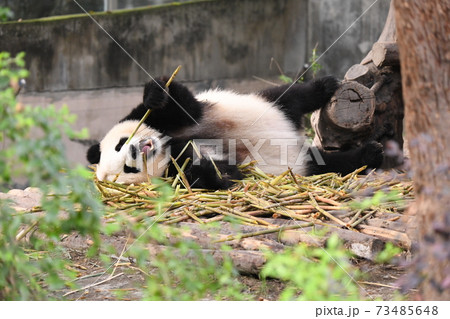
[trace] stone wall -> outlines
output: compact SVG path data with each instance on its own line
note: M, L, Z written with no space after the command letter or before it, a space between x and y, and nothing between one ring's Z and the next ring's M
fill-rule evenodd
M15 20L22 19L33 19L58 15L64 15L80 13L80 7L72 0L0 0L0 7L9 7L13 12ZM174 2L186 2L190 0L76 0L78 4L79 4L88 11L101 11L123 9L145 6L157 5Z
M296 74L308 60L312 49L317 44L319 54L331 47L319 62L325 67L323 72L342 76L349 66L359 61L367 52L380 33L387 13L389 1L381 0L336 43L332 45L372 1L364 0L209 0L136 9L92 14L98 25L89 17L84 14L0 24L0 51L6 50L15 53L25 50L27 65L30 70L28 91L48 91L79 90L142 85L152 75L168 74L179 64L184 65L178 79L196 81L238 78L267 77L279 75L279 71L273 64L270 68L272 57L278 62L285 72L291 75Z
M343 77L350 66L359 63L364 56L369 52L373 44L378 38L382 30L386 20L389 9L390 0L380 0L376 2L372 0L310 0L308 3L308 18L310 19L308 25L308 31L307 52L311 52L315 45L318 44L318 52L321 53L328 49L320 61L327 73L334 74Z

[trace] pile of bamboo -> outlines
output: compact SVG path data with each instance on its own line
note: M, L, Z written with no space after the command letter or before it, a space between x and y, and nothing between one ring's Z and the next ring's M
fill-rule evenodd
M96 181L96 185L102 195L103 202L115 209L107 217L112 220L119 214L130 216L134 223L151 217L157 223L166 225L173 224L185 226L184 236L195 239L209 248L213 245L225 242L238 250L246 246L255 250L265 247L275 250L301 242L316 246L322 246L331 233L336 233L356 256L372 259L383 249L385 242L390 241L406 249L410 248L411 243L405 232L406 224L401 218L404 211L413 200L413 191L412 182L402 174L387 173L381 174L371 172L367 175L359 175L363 168L345 176L330 173L306 177L293 174L290 170L278 176L267 175L252 164L241 167L246 174L246 178L238 182L233 189L213 192L189 187L181 175L167 181L173 185L174 192L162 201L161 196L160 184L145 183L136 185L126 185L104 181ZM212 236L201 225L216 222L221 226L219 232ZM380 194L396 194L395 200L388 196ZM313 235L320 232L321 236Z

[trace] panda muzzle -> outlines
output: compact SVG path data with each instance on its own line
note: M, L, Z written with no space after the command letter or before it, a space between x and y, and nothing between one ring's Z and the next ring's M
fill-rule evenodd
M155 146L153 139L146 139L148 140L143 140L139 142L139 150L140 152L146 154L148 157L156 151Z

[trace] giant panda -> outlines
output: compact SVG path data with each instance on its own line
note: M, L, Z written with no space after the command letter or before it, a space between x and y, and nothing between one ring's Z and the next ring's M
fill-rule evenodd
M338 79L328 76L310 82L277 86L252 94L241 94L228 90L213 89L195 95L181 83L173 81L166 89L167 78L159 78L145 84L142 102L114 126L110 130L99 144L92 145L88 150L87 157L90 163L97 164L96 175L99 180L112 180L127 184L143 182L154 176L176 176L181 166L187 180L192 188L212 189L227 189L244 176L236 166L256 159L258 167L267 173L280 174L290 168L297 174L308 175L332 172L346 174L364 165L375 168L381 164L383 157L382 145L372 142L345 152L326 152L307 143L302 127L302 116L325 106L339 86ZM127 145L126 141L150 107L151 113Z

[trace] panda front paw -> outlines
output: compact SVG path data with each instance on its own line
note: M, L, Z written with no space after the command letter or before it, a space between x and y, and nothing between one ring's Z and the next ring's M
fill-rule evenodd
M168 91L165 86L166 81L165 83L164 79L156 79L145 84L144 92L143 101L144 106L149 109L161 109L167 104L168 100Z
M384 157L383 145L375 141L372 141L362 147L361 151L361 155L362 165L367 165L368 168L379 168L381 165L383 161Z

